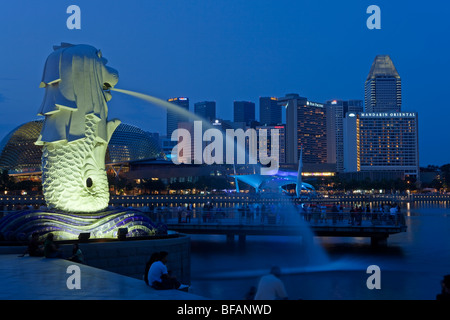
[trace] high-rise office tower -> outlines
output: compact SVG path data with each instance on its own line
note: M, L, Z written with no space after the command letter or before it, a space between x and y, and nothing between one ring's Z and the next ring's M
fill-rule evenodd
M391 59L388 55L377 55L372 65L365 83L365 112L387 112L391 111L396 112L400 112L402 103L401 90L401 79Z
M243 122L250 126L251 122L255 120L255 103L246 101L234 101L234 122Z
M336 170L340 172L344 171L344 149L343 142L344 144L343 122L347 113L356 113L363 112L363 100L351 100L345 101L336 99L327 101L325 105L326 113L327 135L327 163L336 163Z
M216 118L216 102L214 101L201 101L203 102L198 102L194 104L194 113L199 116L209 121L210 122L214 121Z
M282 120L282 107L279 106L276 97L260 97L259 101L260 107L259 109L260 121L259 121L261 125L266 125L271 126L281 124Z
M179 112L167 109L167 137L170 138L172 134L172 132L178 128L178 123L181 122L186 122L190 119ZM188 111L189 111L189 98L185 97L174 97L176 98L172 98L168 99L168 102L170 102Z
M286 153L285 158L287 163L298 163L301 149L303 145L303 162L309 164L320 164L327 163L326 128L326 124L325 109L323 104L310 101L307 98L301 97L297 94L287 94L286 96L278 99L278 105L286 107L286 131L285 135Z

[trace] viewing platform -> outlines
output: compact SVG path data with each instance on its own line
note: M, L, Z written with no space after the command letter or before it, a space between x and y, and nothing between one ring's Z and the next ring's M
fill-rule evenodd
M302 227L298 225L254 225L212 224L185 224L168 224L168 228L181 233L190 234L199 234L226 235L229 243L234 241L235 236L238 236L240 244L246 241L246 236L264 235L265 236L300 236L304 235ZM387 240L390 235L400 233L406 231L406 226L371 226L365 224L361 226L351 226L347 224L338 224L334 225L311 225L310 227L315 236L338 237L370 237L372 246L383 246L387 245Z
M258 215L253 212L244 213L233 208L225 210L196 212L189 213L185 210L179 213L177 218L171 218L166 221L168 229L187 234L199 234L226 235L228 243L233 243L235 236L238 236L240 244L244 244L247 236L296 236L309 237L311 231L314 236L337 237L369 237L373 246L386 246L388 237L396 233L406 232L407 228L403 215L399 214L394 215L381 213L374 215L361 214L360 218L351 216L349 212L334 213L334 212L302 214L295 212L283 216L283 212L271 213L264 216L262 214ZM166 217L175 214L172 212L164 215Z

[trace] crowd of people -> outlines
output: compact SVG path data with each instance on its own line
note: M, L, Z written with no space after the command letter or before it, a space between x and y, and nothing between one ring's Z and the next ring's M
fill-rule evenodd
M394 225L404 224L404 219L399 205L397 204L383 203L372 207L368 204L364 205L353 205L349 207L344 207L338 203L332 205L331 209L329 209L324 205L318 203L314 204L307 204L301 205L300 213L304 220L309 222L320 223L331 222L334 224L346 220L351 226L361 226L363 220L369 220L373 225L382 223L389 224L396 224Z
M229 207L217 206L212 203L206 203L202 205L194 207L192 204L169 207L154 207L147 211L152 219L156 222L168 223L172 219L176 219L177 223L200 223L234 222L242 224L284 224L294 222L299 217L307 222L316 224L321 223L341 223L345 222L353 226L360 226L364 220L369 221L374 225L379 224L388 224L399 225L404 224L404 220L399 204L383 203L370 205L364 204L344 206L339 203L328 205L318 203L307 203L292 205L280 204L239 204Z

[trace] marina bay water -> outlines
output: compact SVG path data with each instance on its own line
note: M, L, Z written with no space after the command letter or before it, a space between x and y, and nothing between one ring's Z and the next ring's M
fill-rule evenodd
M424 202L412 204L402 204L401 208L404 213L408 228L407 232L391 235L385 248L371 247L369 238L323 237L314 237L314 246L304 246L300 237L288 236L248 236L244 248L236 244L231 246L224 241L224 236L191 235L191 292L214 299L243 299L252 286L257 286L260 277L269 272L271 266L276 265L282 269L282 278L290 299L342 299L346 300L375 299L401 300L406 299L434 300L441 289L440 282L443 276L450 273L450 202ZM365 283L370 275L366 269L371 265L379 265L381 277L381 289L369 289ZM323 251L326 257L316 258L311 250Z

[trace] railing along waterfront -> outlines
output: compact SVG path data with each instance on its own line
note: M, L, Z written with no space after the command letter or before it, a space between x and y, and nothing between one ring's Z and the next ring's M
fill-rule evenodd
M183 204L193 204L197 206L213 203L217 206L234 206L238 204L264 204L268 205L272 204L305 203L356 203L387 202L398 203L432 201L450 201L450 194L439 194L435 193L421 194L352 194L326 195L318 194L308 197L297 198L287 195L272 194L238 193L225 193L223 194L191 195L180 195L176 194L168 195L111 195L110 200L110 205L115 206L131 206L135 207L156 206L167 206ZM0 211L20 210L26 206L31 206L37 209L41 206L45 206L45 198L41 195L34 196L26 195L0 195Z
M312 206L305 209L298 205L294 206L273 205L268 207L260 206L249 206L225 208L219 207L202 207L194 208L182 206L176 207L165 207L143 208L143 212L146 212L153 221L169 224L206 224L261 225L282 225L299 224L303 221L312 225L335 225L360 226L364 225L377 226L394 226L405 225L405 219L402 212L386 210L363 211L353 210L349 207L336 211L331 210L325 206Z

